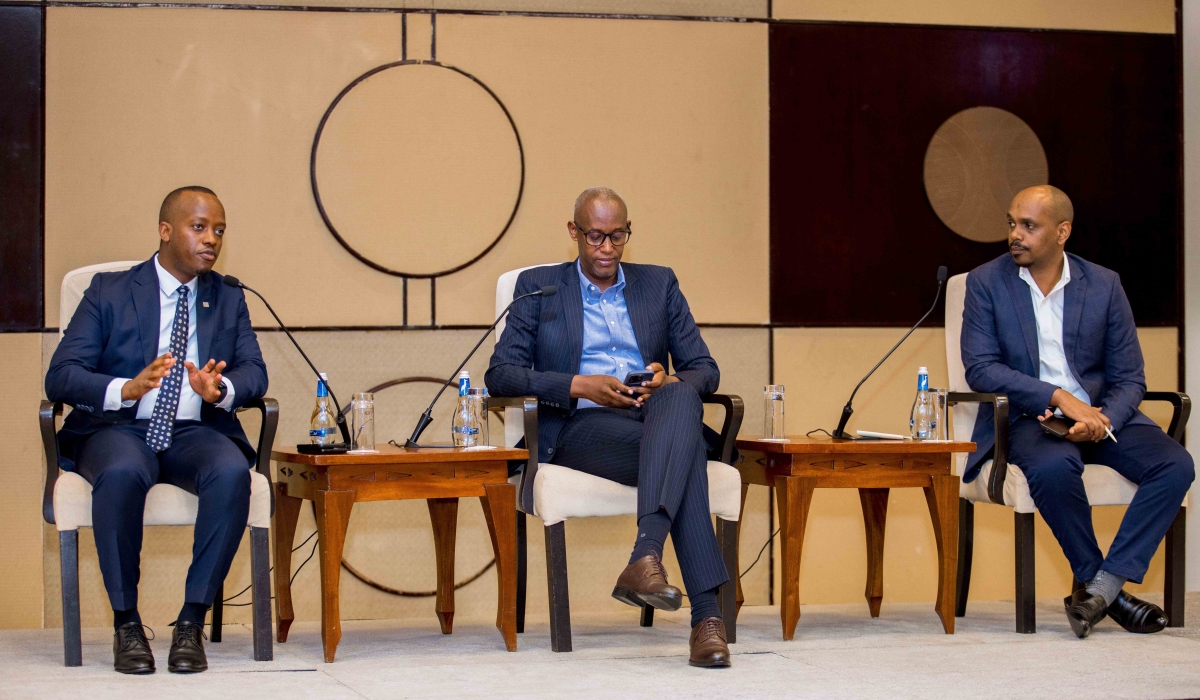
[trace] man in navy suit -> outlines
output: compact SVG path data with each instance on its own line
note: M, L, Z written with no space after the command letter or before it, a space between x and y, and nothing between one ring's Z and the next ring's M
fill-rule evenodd
M168 663L170 672L198 672L208 668L201 635L205 616L230 567L248 520L251 481L249 470L256 456L236 417L234 410L267 391L267 375L242 291L222 285L220 274L211 271L220 253L227 225L222 204L210 189L195 186L176 189L164 199L159 214L159 250L153 258L124 272L100 273L92 279L54 355L45 381L47 397L73 406L59 433L61 468L79 473L93 485L93 526L101 571L114 613L114 667L122 673L152 673L156 667L137 609L144 508L148 490L158 482L173 484L199 496L192 561L187 577L184 602L174 629Z
M591 188L580 195L566 230L579 249L577 261L527 270L518 277L515 295L530 293L546 285L560 285L561 293L547 298L533 297L512 309L506 329L495 348L485 380L492 393L499 396L535 395L539 401L539 459L638 488L638 536L627 568L619 576L612 596L633 606L678 610L684 594L667 582L661 559L665 538L670 532L692 606L691 665L707 667L729 666L729 654L716 595L717 587L729 580L712 527L708 497L707 468L709 444L716 436L703 426L701 396L717 390L720 372L697 328L672 269L620 262L632 232L625 202L610 188ZM652 371L652 379L631 385L624 383L629 372ZM665 369L673 361L674 375Z
M1137 409L1146 391L1143 361L1131 309L1117 274L1063 251L1072 231L1073 206L1064 192L1048 185L1025 189L1014 198L1008 214L1009 253L975 269L968 276L960 347L968 383L974 391L1007 394L1013 410L1009 429L1010 461L1024 471L1035 504L1065 551L1076 580L1086 584L1064 600L1068 619L1075 633L1083 639L1107 614L1130 632L1157 632L1167 624L1164 611L1121 590L1126 581L1140 582L1195 476L1190 454ZM1107 465L1139 486L1107 556L1098 548L1082 478L1085 462ZM980 449L969 457L966 481L975 479L994 446L993 415L986 404L975 422L973 439ZM1038 423L1059 413L1071 427L1065 439L1050 435Z

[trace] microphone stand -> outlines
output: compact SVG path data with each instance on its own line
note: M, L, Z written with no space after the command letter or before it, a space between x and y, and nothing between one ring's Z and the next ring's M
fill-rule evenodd
M432 447L452 447L452 445L422 445L418 444L419 437L432 421L432 409L447 387L451 386L455 377L465 365L516 302L532 296L553 296L557 291L556 287L548 286L531 293L525 294L517 297L505 308L443 385L427 408L420 417L410 438L405 441L405 448Z
M853 399L860 387L921 324L930 315L937 305L943 285L947 277L947 269L944 265L938 269L938 286L934 301L930 308L918 321L884 356L860 381L856 386L842 410L838 425L832 434L833 438L852 440L858 439L845 432L845 428L854 411L852 407Z
M317 376L319 381L324 383L335 405L338 409L336 413L336 422L345 443L350 446L351 441L349 431L345 420L344 413L329 383L321 378L319 372L289 330L264 297L255 290L241 283L236 277L225 276L223 280L228 286L238 287L254 294L261 300L311 369Z

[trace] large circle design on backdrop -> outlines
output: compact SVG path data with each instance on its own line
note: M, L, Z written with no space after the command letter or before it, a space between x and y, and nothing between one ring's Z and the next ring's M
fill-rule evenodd
M1044 149L1035 132L1022 120L1010 112L992 107L974 107L953 115L938 128L927 147L924 164L924 184L929 202L941 221L958 235L975 242L994 242L1006 240L1008 232L1006 213L1014 195L1027 187L1048 183L1048 165Z
M497 95L478 78L456 67L429 61L397 61L367 71L344 88L330 104L318 126L311 149L310 176L313 195L323 222L339 243L359 261L381 272L400 277L432 278L456 272L476 262L494 248L511 226L522 199L525 173L523 146L514 120Z

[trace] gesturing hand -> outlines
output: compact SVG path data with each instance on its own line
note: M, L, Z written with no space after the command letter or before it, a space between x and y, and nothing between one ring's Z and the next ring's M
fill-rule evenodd
M153 389L160 388L163 380L169 373L177 361L167 352L153 361L134 378L126 382L121 388L121 400L124 402L137 400Z
M1056 407L1069 419L1076 421L1075 425L1070 428L1067 438L1076 442L1091 441L1098 442L1106 437L1106 428L1111 426L1111 422L1107 416L1103 415L1102 408L1092 407L1060 388L1055 391L1051 400L1051 405Z
M638 386L632 387L634 393L638 394L637 401L638 405L642 405L649 397L652 393L666 384L674 382L681 381L676 377L668 375L661 363L653 362L648 365L646 369L655 373L653 379L647 382L643 382Z
M226 362L222 361L218 363L211 359L202 368L198 369L190 362L185 362L185 366L188 372L190 383L193 389L205 402L214 403L220 395L220 388L222 381L221 371L226 367Z
M632 399L633 389L614 377L606 375L575 375L571 383L570 394L572 398L581 398L590 400L599 405L620 408L629 408L639 405L639 401Z

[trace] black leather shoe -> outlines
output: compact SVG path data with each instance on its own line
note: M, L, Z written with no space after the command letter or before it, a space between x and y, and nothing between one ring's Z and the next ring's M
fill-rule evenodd
M1115 601L1107 607L1107 614L1122 627L1129 632L1143 634L1159 632L1165 628L1168 622L1164 610L1153 604L1139 599L1122 590Z
M1086 638L1097 624L1104 619L1107 609L1107 604L1102 596L1089 594L1086 590L1079 590L1064 599L1065 608L1068 620L1075 634L1080 638Z
M203 644L205 637L202 626L188 621L177 621L174 628L173 637L168 659L168 670L173 673L197 673L207 670L208 666Z
M114 657L114 669L118 672L128 674L150 674L155 672L155 661L142 625L137 622L130 622L119 627L115 632L113 645Z

